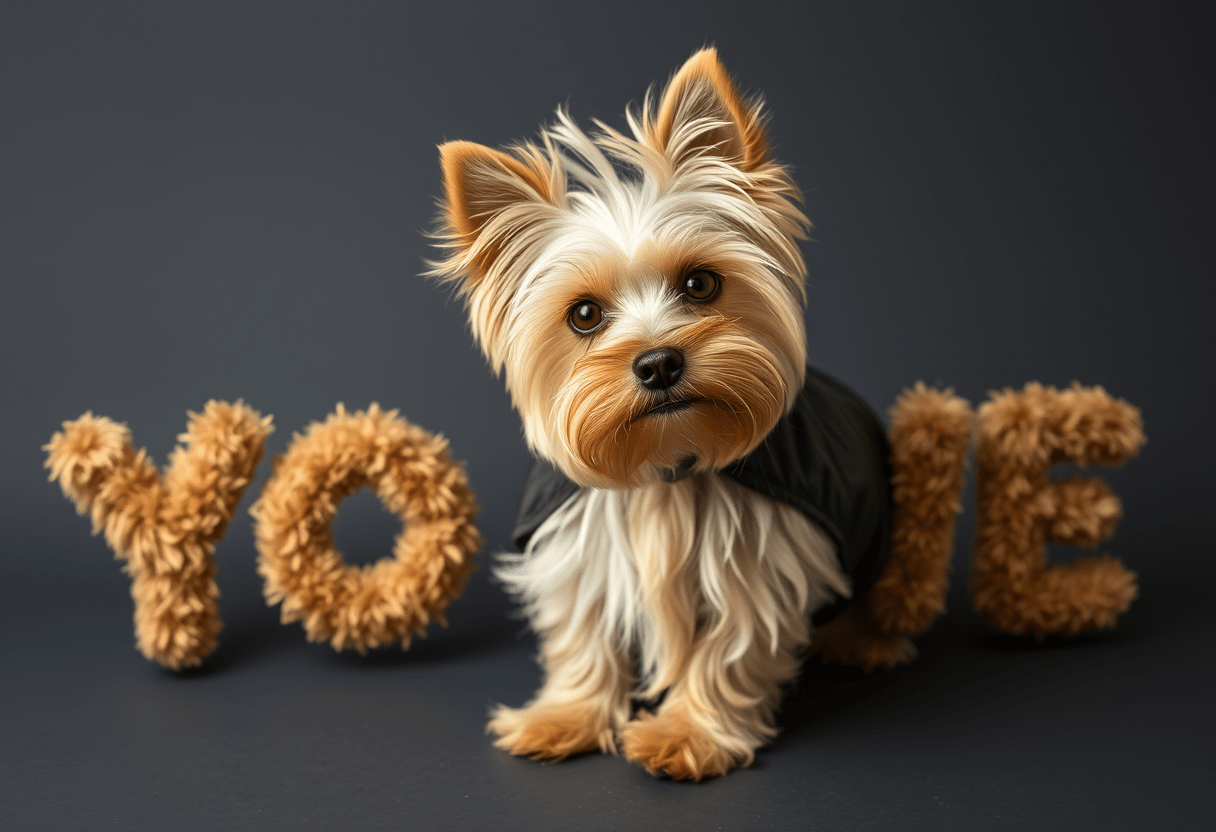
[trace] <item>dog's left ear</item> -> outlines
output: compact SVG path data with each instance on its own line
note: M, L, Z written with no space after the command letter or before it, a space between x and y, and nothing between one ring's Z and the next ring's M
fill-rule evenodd
M750 173L770 160L759 103L747 101L740 93L719 60L715 49L711 47L698 51L677 71L663 92L651 133L653 140L677 168L684 161L704 153L716 154L743 170Z

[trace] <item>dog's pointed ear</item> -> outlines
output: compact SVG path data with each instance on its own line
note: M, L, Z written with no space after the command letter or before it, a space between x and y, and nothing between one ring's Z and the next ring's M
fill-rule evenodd
M429 275L453 286L466 301L474 334L496 369L501 371L505 346L502 333L515 286L523 274L523 264L536 254L545 239L544 226L559 221L566 204L564 171L550 146L518 145L506 153L470 142L456 141L439 146L444 192L440 207L440 227L435 235L442 257L430 262Z
M695 155L708 152L719 155L746 172L754 170L770 160L760 105L743 97L719 60L716 49L709 47L697 52L676 72L661 95L652 133L655 142L676 166Z
M439 146L444 192L443 217L456 240L465 248L471 248L489 223L510 209L531 206L552 206L554 202L554 177L538 154L525 154L522 158L468 141L452 141Z

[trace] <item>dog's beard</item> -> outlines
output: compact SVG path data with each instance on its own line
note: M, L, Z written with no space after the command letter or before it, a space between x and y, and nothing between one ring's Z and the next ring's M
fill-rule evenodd
M608 488L629 488L660 477L665 469L716 470L754 450L785 411L789 398L789 380L794 374L774 354L728 319L713 316L686 327L662 343L678 348L687 356L683 376L673 388L657 393L641 388L631 370L632 361L644 346L632 341L591 351L575 362L569 378L553 398L550 413L544 415L549 458L581 485Z

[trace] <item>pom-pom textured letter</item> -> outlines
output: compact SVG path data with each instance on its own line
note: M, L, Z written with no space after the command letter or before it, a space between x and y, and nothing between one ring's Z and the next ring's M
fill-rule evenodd
M67 422L44 448L48 453L46 466L80 513L91 512L94 533L101 531L131 577L137 647L144 656L174 670L196 666L215 649L222 624L218 611L213 552L261 458L266 437L272 432L271 420L244 405L210 401L201 414L190 413L187 432L181 435L162 478L144 450L134 451L127 426L88 413L73 422Z
M267 603L282 603L282 623L301 621L310 641L329 641L335 649L364 650L397 642L407 647L412 634L421 634L431 619L440 619L448 601L462 591L481 540L474 524L477 507L462 466L451 461L445 441L372 404L367 412L347 413L340 405L325 423L314 423L304 435L295 435L286 453L275 460L275 471L252 510ZM347 565L335 547L330 528L340 502L366 485L374 489L385 506L402 520L406 529L395 539L394 556L363 568Z
M966 462L974 427L974 414L968 402L949 390L941 391L919 384L903 393L889 412L894 511L891 554L878 581L869 592L832 621L815 631L813 647L825 660L871 669L892 667L915 657L916 650L909 637L924 633L945 608L956 515L960 512Z
M1137 595L1135 575L1110 556L1082 558L1068 564L1046 566L1046 542L1093 547L1111 536L1122 513L1121 502L1100 479L1073 476L1055 484L1049 479L1050 468L1057 463L1120 465L1136 455L1145 442L1139 410L1127 402L1113 398L1100 387L1088 388L1076 384L1064 391L1031 382L1021 391L996 392L979 410L977 499L978 511L972 580L972 598L977 612L1002 631L1041 639L1050 634L1069 635L1112 626Z

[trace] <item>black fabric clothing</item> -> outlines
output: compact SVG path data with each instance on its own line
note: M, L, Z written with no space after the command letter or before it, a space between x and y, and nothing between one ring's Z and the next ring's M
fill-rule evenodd
M791 412L780 420L754 452L720 471L740 485L796 508L822 530L834 544L841 569L851 580L854 599L861 596L877 579L888 554L891 533L890 448L882 423L859 396L834 379L808 366L806 380ZM525 483L512 540L520 552L543 521L580 489L547 461L535 460ZM847 605L849 599L841 598L815 612L812 622L818 625L832 619Z

